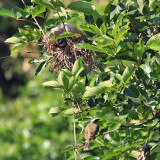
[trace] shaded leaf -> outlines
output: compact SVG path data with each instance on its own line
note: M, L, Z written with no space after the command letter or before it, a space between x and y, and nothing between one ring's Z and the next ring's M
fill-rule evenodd
M2 8L0 8L0 16L5 16L15 18L16 16L10 11L6 9Z

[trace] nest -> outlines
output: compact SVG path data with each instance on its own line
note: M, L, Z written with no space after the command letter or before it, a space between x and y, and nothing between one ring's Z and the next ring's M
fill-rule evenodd
M43 49L49 53L51 54L51 59L52 59L49 67L50 71L58 72L59 68L63 68L63 67L68 69L71 70L73 66L75 61L80 57L83 57L82 61L86 69L89 70L91 69L95 61L96 57L96 53L93 51L80 48L76 48L76 45L83 43L90 43L90 41L83 37L84 36L78 37L65 38L66 45L65 47L61 47L57 45L57 41L56 40L52 40L50 39L50 35L52 32L55 36L55 38L60 34L64 32L69 32L81 34L79 30L74 26L68 23L62 24L62 23L57 26L53 28L48 32L46 34L43 38L43 42L44 44Z

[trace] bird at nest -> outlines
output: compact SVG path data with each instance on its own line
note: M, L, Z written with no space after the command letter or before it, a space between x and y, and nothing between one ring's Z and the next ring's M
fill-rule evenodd
M59 69L63 67L66 68L70 70L72 69L74 63L78 58L83 57L83 63L86 69L91 69L94 63L96 58L96 54L94 51L88 50L81 48L76 48L76 45L84 43L91 43L87 38L82 35L81 31L80 31L73 25L69 23L60 23L60 24L49 30L51 31L46 32L45 36L42 39L43 47L44 51L47 51L50 55L51 53L51 60L50 65L49 67L50 71L58 72L58 68ZM65 32L68 32L80 34L82 36L73 37L69 37L56 40L57 36ZM55 40L51 40L50 35L53 34L54 34Z

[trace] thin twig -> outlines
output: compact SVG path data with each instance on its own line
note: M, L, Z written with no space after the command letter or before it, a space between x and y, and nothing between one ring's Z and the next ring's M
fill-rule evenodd
M39 28L43 35L44 37L45 35L45 34L43 30L39 24L35 17L32 16L36 24Z
M75 150L78 154L81 159L84 160L84 159L80 154L76 148Z
M29 22L35 25L38 25L36 23L26 19L15 19L18 21L24 21Z
M45 36L45 34L43 30L34 16L32 15L33 20L34 18L35 23L33 22L36 26L37 25L41 32L42 32L43 36ZM26 9L27 7L27 5L26 5L24 0L21 0L25 7ZM27 19L26 21L28 21ZM29 20L29 22L30 22L30 21Z
M27 6L24 1L25 0L21 0L25 7L26 9L27 7Z

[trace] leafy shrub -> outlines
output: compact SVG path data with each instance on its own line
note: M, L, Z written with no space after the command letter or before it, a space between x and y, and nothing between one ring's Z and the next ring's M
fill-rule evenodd
M68 146L63 150L66 152L66 159L71 159L79 157L81 159L128 159L148 157L151 151L151 159L158 159L159 155L158 151L159 143L160 91L159 71L160 65L160 48L159 19L160 3L154 0L144 1L140 0L134 1L112 1L107 4L103 13L99 13L91 1L78 1L70 3L66 8L61 1L45 0L31 0L33 5L29 6L24 5L23 9L15 6L17 12L13 13L3 8L0 9L0 15L14 18L17 20L26 20L37 26L29 25L19 28L19 32L12 37L6 40L6 43L10 43L14 44L11 51L13 55L31 43L38 43L48 30L60 23L68 22L74 25L92 42L79 44L75 47L95 51L97 55L95 66L88 74L83 74L85 68L82 62L82 57L76 60L72 69L70 70L63 68L60 69L56 80L44 82L43 86L63 91L63 105L52 107L49 113L53 116L64 116L68 117L73 116L74 139L75 141L74 145ZM85 154L82 152L84 139L83 132L85 126L90 120L90 116L101 119L98 123L100 129L99 134L91 143L91 154ZM40 64L37 69L36 74L37 76L41 71L50 61L51 55L42 52L39 59L30 61L31 62L39 62ZM37 22L40 18L44 21L41 25ZM70 34L65 34L62 38L68 38ZM50 38L56 39L52 34Z

